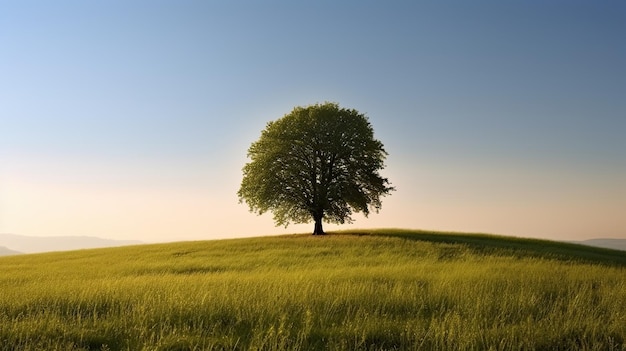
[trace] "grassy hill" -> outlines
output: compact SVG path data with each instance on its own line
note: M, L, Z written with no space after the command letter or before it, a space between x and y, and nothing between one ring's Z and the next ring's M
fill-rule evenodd
M0 350L324 350L328 349L347 350L626 350L626 256L623 252L561 243L473 234L421 232L397 230L358 231L322 236L301 235L149 245L18 256L0 258Z

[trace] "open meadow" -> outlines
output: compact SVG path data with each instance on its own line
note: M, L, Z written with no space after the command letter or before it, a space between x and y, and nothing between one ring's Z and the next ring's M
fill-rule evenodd
M0 258L0 350L468 350L626 350L626 255L622 252L561 243L484 235L392 230L344 232L323 236L299 235L147 245L7 257Z

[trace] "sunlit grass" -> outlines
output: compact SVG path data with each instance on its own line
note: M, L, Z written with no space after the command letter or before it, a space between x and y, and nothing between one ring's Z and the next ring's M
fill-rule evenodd
M626 259L621 252L565 244L487 236L386 230L315 237L306 235L165 244L0 258L0 349L49 350L232 350L391 349L412 350L450 349L455 350L625 350L626 328Z

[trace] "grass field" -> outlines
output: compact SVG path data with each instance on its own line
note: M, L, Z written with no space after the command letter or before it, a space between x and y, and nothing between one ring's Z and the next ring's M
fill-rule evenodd
M623 252L552 242L481 235L388 230L353 233L345 232L324 236L299 235L151 245L18 256L0 258L0 350L468 350L626 350L626 256Z

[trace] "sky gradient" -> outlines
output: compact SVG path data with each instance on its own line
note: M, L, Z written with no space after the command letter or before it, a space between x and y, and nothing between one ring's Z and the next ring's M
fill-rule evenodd
M196 240L312 231L313 224L274 227L271 215L255 216L236 198L247 149L269 121L282 117L296 106L331 101L366 114L389 154L384 174L398 190L384 199L381 212L339 228L395 227L476 232L565 240L626 237L626 4L622 1L359 1L295 3L284 1L54 1L3 1L0 7L0 233L46 236L57 235L83 235L149 241Z

